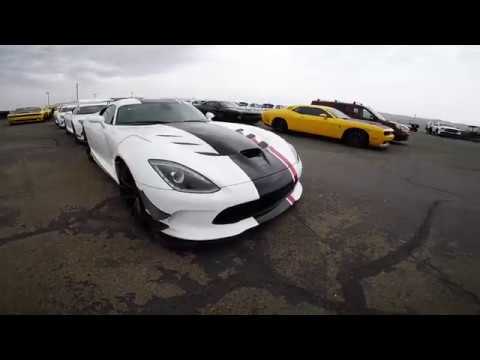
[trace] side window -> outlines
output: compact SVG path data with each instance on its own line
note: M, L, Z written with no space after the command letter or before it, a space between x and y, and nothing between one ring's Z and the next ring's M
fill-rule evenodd
M354 116L358 116L360 113L359 108L357 107L353 107L353 112Z
M307 115L319 116L322 114L329 116L324 110L318 108L308 107L299 107L294 110L295 111L300 114Z
M362 109L362 118L366 120L374 120L374 118L373 114L369 111L365 109Z
M307 107L299 107L295 109L294 110L294 111L300 114L306 115L310 115L309 108Z
M115 112L115 107L116 106L112 105L108 107L103 114L105 121L104 122L108 124L112 124Z
M317 116L326 115L326 117L330 117L328 113L321 109L317 108L309 108L310 114L310 115Z

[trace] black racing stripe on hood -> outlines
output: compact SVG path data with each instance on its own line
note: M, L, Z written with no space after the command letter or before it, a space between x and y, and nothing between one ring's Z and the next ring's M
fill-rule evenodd
M207 143L218 152L218 155L229 156L232 161L243 170L243 171L254 183L260 196L286 185L288 181L292 181L290 173L285 165L278 158L268 151L257 145L253 140L248 138L240 133L219 125L213 124L209 122L180 122L178 123L170 123L166 126L171 126L187 132L199 138ZM260 149L259 156L251 157L247 157L241 152L249 149Z
M221 155L229 156L238 154L243 150L252 148L254 144L243 136L227 128L207 122L180 122L176 123L168 123L167 126L171 126L185 131L203 140L211 146Z

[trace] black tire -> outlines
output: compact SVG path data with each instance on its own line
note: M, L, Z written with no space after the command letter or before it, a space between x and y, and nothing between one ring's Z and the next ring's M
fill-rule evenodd
M361 130L353 129L347 131L344 136L344 142L348 145L354 147L367 147L369 143L368 135L365 131Z
M272 122L272 129L276 132L280 133L284 133L288 131L288 127L287 123L284 119L280 118L275 118Z
M151 220L148 214L146 213L145 208L138 189L136 185L135 181L128 168L123 162L119 162L116 167L119 183L120 194L127 206L129 207L134 218L137 223L142 226L149 226Z

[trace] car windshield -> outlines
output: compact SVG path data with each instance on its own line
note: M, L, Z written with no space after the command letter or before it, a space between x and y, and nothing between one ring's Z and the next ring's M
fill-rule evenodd
M102 104L104 105L96 105L80 107L79 112L78 110L77 114L92 114L100 112L101 110L107 106L108 105Z
M118 110L116 122L116 125L145 125L162 123L183 122L188 122L192 121L201 122L208 122L204 115L192 105L174 102L157 102L155 103L151 103L133 104L121 106Z
M368 107L365 108L375 115L378 119L382 120L387 121L385 117L379 113L374 111L374 110Z
M350 117L344 113L339 110L338 110L334 108L328 108L329 112L337 118L348 119L350 119Z
M222 101L221 104L224 107L230 108L234 108L238 107L238 105L232 102Z

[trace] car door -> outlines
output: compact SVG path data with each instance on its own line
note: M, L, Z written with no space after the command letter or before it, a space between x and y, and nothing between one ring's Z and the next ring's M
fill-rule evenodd
M306 118L307 119L309 128L311 133L331 137L336 137L335 132L333 126L333 119L331 115L324 110L320 108L315 108L311 107L307 110L309 113Z
M115 108L113 105L109 105L104 111L100 113L101 117L97 120L93 120L89 122L88 127L89 131L87 132L88 140L91 148L95 153L99 160L104 163L108 163L107 158L108 151L107 146L107 142L105 134L111 128L114 114L115 112Z
M101 156L103 161L104 161L110 166L112 166L112 134L114 125L113 125L116 109L115 105L110 105L103 114L104 120L101 124L100 128L99 145L100 156Z
M297 122L291 130L297 130L294 128L298 125L299 131L320 135L329 136L329 114L323 110L319 108L315 108L306 106L302 106L295 109Z
M287 124L289 129L291 130L304 132L308 132L308 124L307 117L309 113L308 111L308 107L304 106L300 106L291 110L287 120Z
M74 123L76 120L77 113L79 112L80 108L81 107L76 107L73 111L71 117L70 116L71 127L73 131L74 129Z

